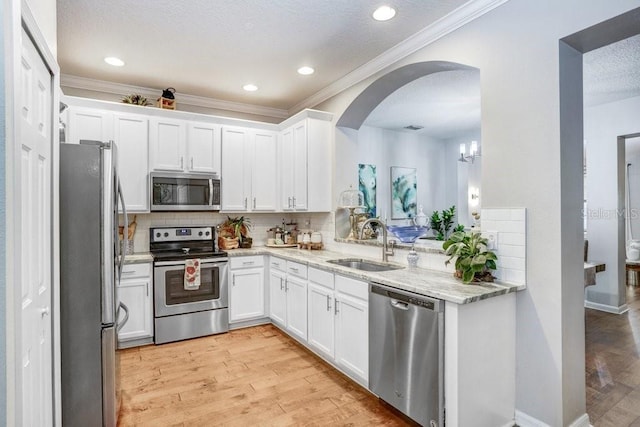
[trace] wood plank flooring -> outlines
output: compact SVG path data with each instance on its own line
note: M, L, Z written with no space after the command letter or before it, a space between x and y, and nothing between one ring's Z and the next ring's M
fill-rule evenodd
M620 315L612 314L586 308L586 392L587 412L594 427L613 427L640 426L640 287L627 286L627 296L628 312Z
M321 426L332 425L367 426L371 425L404 426L412 424L367 391L337 371L272 325L263 325L222 334L158 346L147 346L121 351L121 384L124 396L118 426L280 426L297 425Z

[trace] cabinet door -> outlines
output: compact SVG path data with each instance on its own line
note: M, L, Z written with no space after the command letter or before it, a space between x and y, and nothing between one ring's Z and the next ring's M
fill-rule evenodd
M286 310L287 330L301 340L307 341L307 281L293 277L289 275L286 280L286 286L285 286L287 297Z
M194 123L192 122L188 124L187 146L187 165L189 170L193 172L215 173L220 175L221 171L221 130L220 126L204 123Z
M337 292L335 302L336 323L335 326L335 360L338 365L344 369L347 373L356 377L366 385L368 382L368 305L366 301L360 300Z
M286 274L281 272L271 270L269 278L270 302L270 318L275 322L282 326L286 326L287 304L286 292L285 290Z
M289 128L282 132L279 144L279 150L278 157L281 162L279 166L280 172L280 208L285 211L293 210L294 181L293 166L294 159L293 152L293 128Z
M221 205L221 210L234 211L246 211L248 208L248 195L250 192L250 168L247 167L245 159L249 158L249 154L248 150L249 146L249 135L246 129L227 127L223 127L222 134L222 162L223 172L221 182L221 196L222 200Z
M275 211L277 207L277 137L276 133L264 131L256 131L253 133L252 178L252 201L251 210L256 211Z
M293 168L293 206L295 210L308 210L307 196L308 198L307 189L308 176L307 171L307 131L306 120L293 126L293 160L292 164Z
M335 319L333 305L334 307L334 292L322 286L311 283L308 284L308 344L328 358L333 360L334 356L334 329Z
M66 139L68 143L79 143L79 140L91 140L107 142L111 137L111 114L105 111L75 107L71 106L69 110L69 122L67 128Z
M149 136L151 156L151 170L174 171L185 171L185 165L186 126L184 121L164 119L160 118L152 118L150 121L150 132Z
M118 340L121 341L153 337L153 315L151 297L151 284L149 278L134 279L122 280L118 288L118 299L127 306L129 310L129 318L118 333Z
M262 317L264 316L264 270L260 268L237 270L231 272L231 287L229 307L230 311L230 322L238 321Z
M149 212L149 192L148 174L148 119L142 116L119 114L114 114L114 139L118 148L119 175L122 184L124 197L128 212Z

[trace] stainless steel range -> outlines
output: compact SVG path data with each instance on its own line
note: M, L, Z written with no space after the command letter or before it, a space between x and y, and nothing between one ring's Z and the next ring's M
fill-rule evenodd
M204 226L200 227L162 227L150 229L150 251L154 257L154 279L155 343L158 344L214 334L228 331L228 258L226 252L216 250L215 227ZM195 262L199 271L199 286L188 286L185 280L186 265L193 266Z

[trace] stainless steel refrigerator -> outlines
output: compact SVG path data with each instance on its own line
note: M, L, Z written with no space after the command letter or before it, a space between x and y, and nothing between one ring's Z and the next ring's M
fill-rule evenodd
M83 426L102 426L111 427L116 425L120 402L118 362L116 350L117 330L126 322L127 310L118 300L116 290L124 259L118 239L118 200L127 217L117 175L117 148L113 142L81 141L81 144L61 144L60 153L60 254L61 272L60 289L62 400L62 422L65 427Z

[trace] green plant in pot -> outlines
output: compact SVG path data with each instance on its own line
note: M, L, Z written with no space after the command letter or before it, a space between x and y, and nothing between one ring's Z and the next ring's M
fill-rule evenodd
M433 232L437 240L445 240L448 236L448 234L453 224L456 213L456 209L455 205L449 208L444 210L440 212L436 210L432 214L430 218L430 225ZM457 227L454 231L458 231Z
M445 263L447 266L455 257L455 263L456 277L461 278L463 283L467 284L473 281L480 282L492 282L494 278L490 271L496 269L496 263L497 257L495 253L487 249L488 240L482 237L480 233L476 232L455 231L442 246L449 258Z
M227 216L227 221L222 225L227 225L233 229L233 233L239 240L241 247L251 247L252 240L249 236L249 231L251 227L251 223L250 219L243 216L231 218Z

